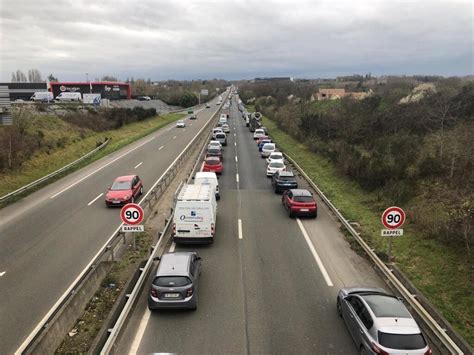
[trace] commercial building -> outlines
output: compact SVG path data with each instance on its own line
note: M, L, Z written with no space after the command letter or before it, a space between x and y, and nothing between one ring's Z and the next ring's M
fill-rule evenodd
M42 83L33 83L16 82L12 83L0 83L0 86L6 86L8 89L10 101L21 100L30 100L31 96L36 92L47 91L47 86L46 82Z
M132 94L131 91L131 87L129 83L117 82L50 82L51 90L54 97L58 96L61 92L79 92L82 94L90 94L88 93L100 94L103 99L117 100L120 99L131 99Z

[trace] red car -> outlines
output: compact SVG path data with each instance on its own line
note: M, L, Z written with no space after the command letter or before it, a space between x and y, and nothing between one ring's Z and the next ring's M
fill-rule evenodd
M271 142L271 139L266 135L264 135L260 137L257 140L257 146L259 146L262 141L266 139L266 140L270 140Z
M214 172L217 174L222 174L223 169L223 165L220 158L218 157L211 156L206 158L202 169L203 172Z
M308 216L313 218L317 218L317 204L312 194L308 190L302 189L291 189L286 191L285 191L282 197L282 203L286 210L287 210L290 217L301 216Z
M137 197L143 193L143 184L141 179L136 175L129 175L125 176L121 176L116 179L113 184L109 187L105 197L105 202L107 206L120 206L129 203L134 203Z

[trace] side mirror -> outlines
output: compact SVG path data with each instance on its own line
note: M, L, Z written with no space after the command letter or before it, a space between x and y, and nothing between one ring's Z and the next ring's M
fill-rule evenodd
M200 260L201 260L203 259L199 256L195 259Z
M193 181L195 178L195 176L193 176L192 179Z
M111 186L109 186L108 185L107 190L111 190Z

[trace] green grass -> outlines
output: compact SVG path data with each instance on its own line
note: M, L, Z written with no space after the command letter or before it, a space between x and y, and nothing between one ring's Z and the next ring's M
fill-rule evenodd
M397 264L421 292L439 309L444 316L470 344L474 345L474 305L472 261L465 254L452 249L439 243L435 240L427 239L408 222L403 226L405 235L394 240L392 253L395 258ZM262 123L268 128L273 139L281 149L294 158L297 162L328 197L347 219L358 222L361 226L360 231L363 237L376 251L380 256L387 251L387 239L380 237L381 222L380 217L383 210L383 201L379 200L375 193L369 193L361 189L357 184L338 172L330 161L310 151L307 147L277 128L276 124L265 116Z
M99 133L78 128L67 123L58 117L48 116L36 117L29 130L35 132L39 129L45 134L44 142L56 142L61 139L67 140L63 148L55 146L50 149L43 148L23 165L20 169L10 172L0 174L0 197L44 176L72 162L96 147L97 142L105 141L105 137L111 138L110 143L103 149L71 169L67 173L71 172L113 152L153 132L166 125L183 117L182 113L174 113L155 117L143 121L132 123L115 130L104 131Z

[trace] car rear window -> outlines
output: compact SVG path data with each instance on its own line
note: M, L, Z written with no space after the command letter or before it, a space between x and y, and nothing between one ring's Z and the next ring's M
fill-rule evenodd
M425 347L426 343L424 338L422 334L395 334L380 332L379 330L378 335L379 343L383 346L389 348L403 350L410 350L421 349Z
M216 136L216 138L222 138L220 139L225 138L226 138L226 135L223 133L217 133Z
M268 165L272 168L283 168L284 166L284 164L280 162L273 162Z
M153 284L157 286L164 287L180 287L185 286L191 284L191 283L190 279L184 276L161 276L163 277L158 277L154 279Z
M293 199L296 202L307 203L314 202L314 199L310 196L294 196Z
M295 177L293 176L279 176L279 180L284 181L296 181Z
M270 143L266 143L265 145L264 143L263 149L273 149L271 150L275 149L275 145Z
M129 190L131 187L131 181L115 181L111 187L111 190Z

